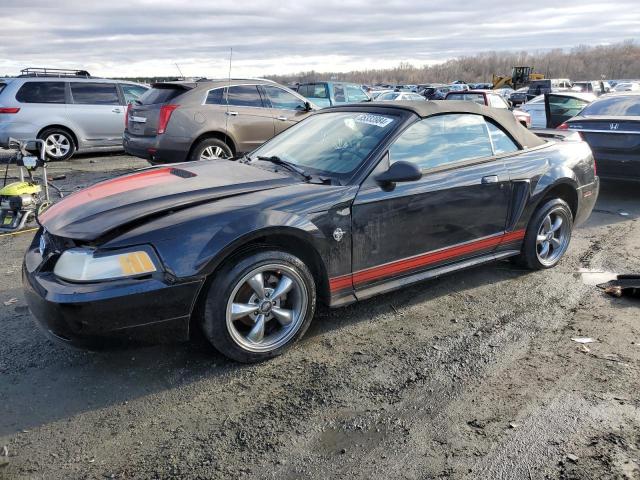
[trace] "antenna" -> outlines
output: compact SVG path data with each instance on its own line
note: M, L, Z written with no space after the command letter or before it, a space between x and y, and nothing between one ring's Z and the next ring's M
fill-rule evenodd
M178 64L176 62L175 65L178 70L180 74L180 76L182 79L186 79L185 78Z
M229 98L228 100L229 89L231 81L232 63L233 53L233 49L231 46L230 50L229 63L228 80L228 84L225 90L226 90L225 95L226 102L226 106L225 131L227 131L228 121L230 115L229 108Z

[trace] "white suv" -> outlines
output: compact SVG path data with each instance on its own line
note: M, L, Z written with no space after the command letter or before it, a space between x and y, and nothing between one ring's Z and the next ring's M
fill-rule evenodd
M55 69L25 69L18 78L0 78L0 144L5 144L9 137L26 140L36 138L45 139L47 156L52 160L64 160L70 158L76 151L81 152L122 149L122 139L127 106L145 93L148 87L137 83L91 77L86 71L70 71Z

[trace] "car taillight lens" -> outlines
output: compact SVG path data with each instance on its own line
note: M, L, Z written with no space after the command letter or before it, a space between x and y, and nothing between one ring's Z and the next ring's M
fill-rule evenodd
M0 114L14 114L19 112L20 110L20 108L10 107L0 107Z
M568 124L565 122L563 123L557 127L557 129L562 130L568 130Z
M161 134L165 133L168 123L174 110L180 106L176 105L168 104L170 105L165 105L161 107L159 115L158 129L156 133Z
M130 103L129 103L126 110L124 122L125 122L125 129L129 128L128 127L128 121L132 104Z

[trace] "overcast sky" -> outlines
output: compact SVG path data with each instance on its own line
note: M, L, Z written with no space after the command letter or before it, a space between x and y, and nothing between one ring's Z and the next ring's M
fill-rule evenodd
M640 38L640 11L637 0L582 0L575 2L544 0L510 2L491 0L459 1L376 1L324 0L269 1L237 0L97 0L0 0L0 74L15 74L27 65L86 69L96 76L136 76L177 75L176 62L186 76L199 75L222 77L227 76L229 48L234 47L233 76L292 73L314 69L318 71L338 71L395 66L403 60L420 65L487 50L538 50L558 47L567 48L580 44L595 45Z

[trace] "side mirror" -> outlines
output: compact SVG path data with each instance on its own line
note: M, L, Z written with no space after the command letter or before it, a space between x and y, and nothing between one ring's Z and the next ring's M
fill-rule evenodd
M378 183L383 185L392 183L416 181L422 178L422 172L415 164L404 161L398 161L400 162L393 163L388 170L375 176L374 178Z
M310 102L308 101L306 101L304 105L304 110L308 112L312 110L312 106Z

